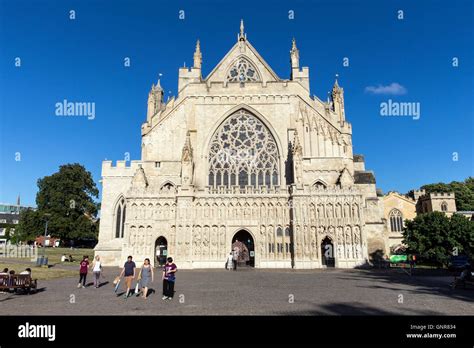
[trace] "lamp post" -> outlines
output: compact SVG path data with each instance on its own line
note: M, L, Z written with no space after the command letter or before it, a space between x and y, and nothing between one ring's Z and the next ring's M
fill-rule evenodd
M44 216L46 220L45 224L45 228L43 244L43 250L42 255L44 259L46 252L46 240L48 224L49 220L47 219L52 215L48 213L45 213Z

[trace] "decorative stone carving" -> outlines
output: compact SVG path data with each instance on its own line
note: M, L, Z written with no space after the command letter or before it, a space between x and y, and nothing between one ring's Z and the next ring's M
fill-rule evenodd
M132 181L132 185L133 187L145 189L148 185L148 182L145 173L144 169L140 166L139 166L135 173L135 174Z
M347 188L353 185L354 181L353 177L352 177L347 168L346 166L342 171L338 181L342 188Z
M193 150L191 146L190 138L190 134L188 130L186 137L186 141L182 151L181 163L182 169L181 175L182 181L182 185L186 187L192 184L193 178Z

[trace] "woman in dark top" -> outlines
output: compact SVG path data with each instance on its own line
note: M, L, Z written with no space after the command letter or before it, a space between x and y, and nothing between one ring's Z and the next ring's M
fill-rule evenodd
M173 263L173 259L170 257L167 258L167 262L165 265L163 269L163 277L162 275L163 283L163 295L162 299L165 300L170 300L172 299L174 294L175 274L177 271L177 266Z

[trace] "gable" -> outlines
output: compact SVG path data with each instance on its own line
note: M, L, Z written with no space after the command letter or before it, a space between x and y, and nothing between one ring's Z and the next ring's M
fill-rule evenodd
M281 80L247 40L243 40L236 43L205 79L208 83L215 82L236 83L240 82L239 76L244 73L244 82L261 82L265 83L269 81L279 81Z

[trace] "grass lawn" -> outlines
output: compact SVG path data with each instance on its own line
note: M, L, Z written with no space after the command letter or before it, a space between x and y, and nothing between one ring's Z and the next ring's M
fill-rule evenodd
M29 267L32 269L32 275L34 279L43 280L75 276L78 276L79 263L82 259L83 255L88 255L91 263L94 254L93 249L81 249L55 248L49 247L45 249L46 258L48 256L48 264L53 267L48 268L44 267L37 267L35 261L32 261L28 258L0 258L0 269L7 268L12 269L19 273ZM67 262L61 263L61 257L64 253L67 256L72 255L75 262ZM42 256L43 248L38 248L38 256ZM69 267L62 268L58 265L71 266L76 266L69 269Z
M47 247L45 251L48 258L48 264L53 265L61 262L61 257L63 254L67 256L72 255L74 262L71 264L79 264L79 263L84 255L88 255L91 263L94 253L93 249L81 249L59 248ZM41 247L38 251L38 255L42 255L43 250ZM65 262L66 265L71 263Z
M0 262L0 266L3 270L3 268L7 268L10 270L15 270L16 273L19 273L29 267L32 271L32 279L45 280L67 277L76 276L79 272L74 270L63 269L52 267L48 268L42 267L38 267L33 263L8 263Z

